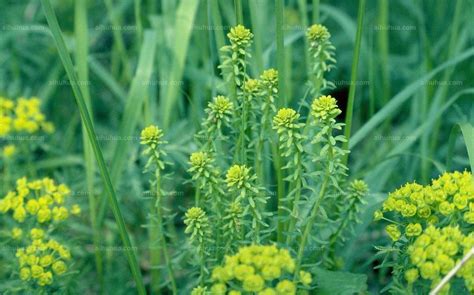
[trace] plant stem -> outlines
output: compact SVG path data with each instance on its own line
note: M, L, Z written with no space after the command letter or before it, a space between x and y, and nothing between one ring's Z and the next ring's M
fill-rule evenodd
M162 205L161 182L161 177L159 168L157 168L156 173L156 197L157 197L155 205L156 215L156 229L155 229L158 233L158 238L160 242L160 246L162 251L171 284L173 294L176 295L177 293L177 288L174 276L174 272L169 254L165 236L164 233L163 221L162 210L161 211ZM161 282L159 273L159 269L158 272L154 277L152 274L152 288L159 291ZM152 257L158 256L158 263L160 254L158 249L153 248ZM159 265L155 265L156 267Z
M280 107L282 106L286 106L287 100L285 96L287 94L286 83L285 55L284 40L284 0L275 0L276 20L276 48L278 71L278 82L279 92L282 97L276 104Z
M79 86L83 94L86 105L91 113L89 114L92 119L92 106L88 84L88 46L89 42L88 37L87 12L87 0L77 0L75 3L75 27L76 49L75 56L76 60L78 79L83 82ZM99 284L100 293L104 293L104 279L102 254L100 248L100 228L97 223L96 218L96 198L94 192L95 182L94 184L95 173L94 157L92 147L86 133L84 124L82 124L83 144L86 172L87 196L88 196L90 220L93 231L93 242L95 251L95 261Z
M277 143L272 145L272 150L274 166L275 171L277 180L277 213L278 211L277 218L277 240L279 243L283 242L283 237L285 225L282 219L285 214L284 207L284 198L285 190L283 178L283 174L281 162L281 158L278 144L278 140Z
M356 83L358 72L358 68L360 52L362 35L363 23L365 10L365 6L366 0L359 0L356 38L351 73L351 83L349 91L348 104L346 114L345 127L344 131L344 135L347 141L343 143L343 149L348 151L351 133L353 113L354 106L355 92L357 83ZM343 164L347 165L349 154L346 154L343 159Z
M296 182L294 192L295 195L292 206L291 220L288 228L287 245L290 245L292 238L291 233L293 233L296 226L298 220L299 202L301 197L302 181L302 170L301 153L295 145L295 149L297 150L297 161L295 169L296 178L293 183ZM294 190L290 189L290 192Z
M243 24L243 17L242 4L241 0L234 0L235 11L236 17L236 24Z
M41 0L44 12L66 72L71 84L72 89L78 106L79 111L93 149L94 153L105 188L110 205L112 209L123 244L133 277L135 281L138 294L142 295L146 294L135 251L132 246L118 202L115 191L111 181L109 172L106 165L102 152L98 143L97 136L92 123L87 106L82 93L78 85L78 79L75 74L73 65L65 44L58 22L56 15L49 0Z
M319 21L319 8L320 0L313 0L312 5L312 12L313 24L317 24Z
M301 239L300 246L298 251L296 268L295 269L295 280L299 274L299 271L301 267L303 258L304 250L311 231L314 223L319 211L320 205L325 194L328 184L330 177L329 168L328 168L325 175L318 197L314 206L311 212L308 222L305 227L303 235Z

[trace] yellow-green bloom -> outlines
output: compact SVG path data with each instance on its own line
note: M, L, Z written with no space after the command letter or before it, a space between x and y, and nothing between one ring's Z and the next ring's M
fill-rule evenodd
M233 107L234 109L233 104L227 97L220 95L215 97L213 101L209 103L208 108L208 112L210 116L210 121L215 121L225 119L231 116L232 115Z
M421 224L417 223L412 223L408 224L405 230L405 233L407 237L418 236L422 233L422 228Z
M209 292L207 292L207 289L208 288L199 286L197 287L196 287L192 290L191 295L205 295Z
M320 24L315 24L308 28L306 33L307 39L311 42L321 43L329 39L330 38L330 34L326 27Z
M3 157L9 159L7 158L12 158L15 153L16 153L16 149L15 145L10 144L10 145L5 146L2 151Z
M384 215L383 217L383 212L379 210L376 210L374 213L373 217L374 221L378 221L382 219L383 219Z
M30 268L26 267L24 267L20 269L20 279L24 281L28 281L31 277L31 273Z
M247 276L246 276L243 282L243 287L245 291L252 292L256 292L260 291L264 288L265 284L264 280L263 279L260 275L252 274Z
M312 282L312 277L310 273L309 272L301 271L300 271L299 275L300 281L304 284L302 285L309 286Z
M232 44L240 47L244 47L248 46L251 42L253 37L253 35L250 31L250 30L239 24L239 25L236 26L230 29L230 31L227 35L229 39Z
M396 241L400 239L401 233L397 226L393 224L389 224L385 229L390 238L394 241Z
M191 234L191 239L198 239L199 242L202 242L209 228L209 223L208 218L205 212L201 208L197 207L191 207L186 213L184 222L186 225L185 233Z
M262 81L262 83L268 86L273 89L278 87L278 71L272 68L267 70L266 70L261 74L260 78Z
M283 130L301 128L300 124L297 124L300 116L296 111L290 108L283 108L278 111L278 113L274 116L273 121L274 130L275 129L277 129L278 133L283 132Z
M417 269L415 268L414 268L407 270L404 275L405 277L405 278L409 284L413 284L418 279L419 275L419 273Z
M52 268L55 274L59 275L63 274L67 271L67 267L65 263L62 261L60 260L56 262L52 265Z
M154 125L150 125L142 130L141 133L141 144L150 146L158 144L163 136L163 132L161 129Z
M288 280L283 280L277 284L276 289L278 293L278 294L287 295L294 295L296 292L296 287L294 283Z
M250 174L250 168L249 168L244 165L232 165L227 172L226 177L226 182L228 187L231 188L241 189L246 188L250 186L250 182L252 178Z
M11 234L12 238L16 240L18 240L22 237L22 233L23 233L22 229L21 229L17 227L16 227L12 229Z
M258 80L254 79L248 79L245 83L244 89L246 93L252 96L257 96L260 90L260 83Z
M315 118L316 120L320 120L324 121L328 119L333 119L337 117L342 111L338 108L336 99L329 95L327 96L320 96L319 98L315 98L312 103L311 108L311 113Z

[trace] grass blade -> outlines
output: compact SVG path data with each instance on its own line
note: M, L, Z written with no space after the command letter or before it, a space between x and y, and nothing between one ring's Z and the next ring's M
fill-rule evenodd
M48 23L58 50L59 55L62 61L71 85L79 111L93 149L94 153L107 194L120 234L124 247L124 251L127 257L136 286L139 294L146 294L135 251L131 244L129 235L128 235L125 224L110 177L103 155L97 140L96 135L87 107L84 97L78 85L78 79L74 71L73 65L65 44L56 15L49 0L41 0L42 6Z
M176 24L174 30L175 32L179 32L179 38L175 38L174 46L173 46L172 51L174 54L173 65L169 76L170 80L166 87L165 94L162 101L162 125L165 130L167 130L171 122L173 109L176 105L178 97L178 91L181 87L174 82L182 80L184 69L184 65L188 49L195 16L199 5L199 1L191 0L182 0L180 3L176 13Z
M80 82L79 87L83 95L85 103L89 111L89 116L93 119L93 112L90 94L89 84L88 51L89 38L88 34L87 11L87 0L77 0L75 3L75 21L76 55L77 74ZM94 156L91 143L87 135L86 128L82 122L82 131L86 176L87 193L89 205L89 211L91 226L93 230L93 242L95 250L95 260L100 290L104 290L103 262L100 247L100 229L97 225L96 218L97 211L96 200L96 196L94 193L94 184L96 167L94 161Z
M153 68L153 60L155 56L156 46L156 35L154 31L146 30L144 34L144 42L141 50L135 77L133 78L131 87L126 101L124 113L119 129L119 138L123 139L130 138L135 134L138 123L147 92L148 87ZM115 146L112 162L111 177L112 184L117 184L125 166L128 157L129 147L132 141L128 140L123 140ZM101 225L105 215L105 199L100 204L98 216L98 223Z
M348 101L345 124L344 134L347 140L343 145L343 149L347 150L348 149L351 133L353 112L354 106L355 92L357 84L356 82L358 74L358 69L360 53L362 36L362 32L365 10L365 6L366 0L359 0L358 16L357 21L357 28L355 45L354 50L352 67L351 72L351 82L349 90ZM344 163L347 164L348 160L349 154L346 154L344 158Z
M468 123L462 123L464 124L460 124L460 127L465 141L466 147L468 153L470 165L471 167L471 171L474 171L474 126Z
M474 55L474 48L472 48L458 55L454 58L442 64L436 68L412 83L396 95L378 112L357 131L351 138L349 147L352 149L366 137L373 130L405 102L421 87L428 81L438 73L446 68L457 64Z

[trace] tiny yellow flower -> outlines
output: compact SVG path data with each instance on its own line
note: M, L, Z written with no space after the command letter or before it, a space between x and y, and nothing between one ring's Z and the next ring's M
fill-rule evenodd
M163 132L161 129L154 125L150 125L142 130L141 133L141 144L148 145L154 145L158 144L160 140L163 136Z
M296 294L296 287L294 283L288 280L283 280L277 284L276 289L278 293L278 294L287 295L292 295Z
M28 281L31 277L31 273L30 268L26 267L22 267L20 270L20 279L24 281Z
M2 151L3 156L8 159L13 157L16 152L16 147L14 145L10 144L10 145L5 146Z
M405 277L405 278L409 284L413 284L418 278L419 277L419 273L417 269L415 268L414 268L407 270L404 275Z
M17 227L16 227L12 229L11 234L12 238L16 240L17 240L21 239L23 231L21 231L23 230Z
M252 292L257 292L261 291L264 287L265 283L263 279L260 275L252 274L248 274L245 278L243 282L243 287L245 291Z
M330 38L330 34L326 27L320 24L315 24L310 27L307 30L306 34L307 38L310 42L314 42L321 43L329 39Z
M67 266L66 265L63 261L60 260L53 263L52 268L55 274L60 275L64 274L67 270Z

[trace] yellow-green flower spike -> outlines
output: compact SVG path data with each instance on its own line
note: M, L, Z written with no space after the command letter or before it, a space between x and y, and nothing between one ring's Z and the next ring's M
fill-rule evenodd
M230 31L227 35L229 39L232 44L241 47L245 47L249 45L250 45L251 41L252 41L253 35L250 30L246 28L242 25L238 25L230 29Z
M329 96L321 96L313 100L311 107L311 113L316 120L320 120L324 121L328 119L333 119L337 117L341 112L337 105L337 101L333 96L327 95Z

